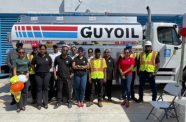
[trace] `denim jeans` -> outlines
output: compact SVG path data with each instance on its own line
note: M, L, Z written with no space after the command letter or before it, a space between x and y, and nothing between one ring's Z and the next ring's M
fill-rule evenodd
M76 89L75 87L76 93L75 91L77 101L83 101L84 99L86 86L87 80L87 73L80 75L79 74L75 74L74 76L75 82L74 80L75 85Z
M122 79L121 77L122 94L122 98L125 99L126 99L127 96L127 100L130 100L130 94L131 90L130 92L132 78L132 74L130 75L126 75L125 79Z

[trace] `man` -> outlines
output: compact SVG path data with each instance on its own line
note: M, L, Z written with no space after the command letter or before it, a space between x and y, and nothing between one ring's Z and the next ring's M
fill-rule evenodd
M58 46L57 45L53 45L53 53L49 54L52 59L53 64L52 62L52 68L50 69L51 77L51 78L49 82L49 101L54 100L57 96L57 87L56 89L57 85L56 82L54 78L54 74L53 70L54 66L54 62L55 58L61 54L58 50ZM56 71L58 70L57 68Z
M71 96L72 82L72 76L73 78L72 69L72 59L71 57L67 55L69 49L67 45L65 45L62 47L62 51L61 55L60 55L55 58L54 65L54 77L56 81L57 79L57 102L54 108L55 109L59 107L62 103L62 94L64 85L66 85L65 93L67 94L68 104L68 108L71 108L72 106ZM58 65L58 71L57 73L56 68Z
M94 86L94 88L93 88L91 89L91 93L90 102L87 103L87 107L91 106L93 103L93 97L94 89L95 88L95 90L98 96L98 105L99 107L103 107L102 103L103 93L103 82L106 82L106 70L107 66L104 58L101 57L101 50L98 48L96 48L95 51L95 56L90 62L89 80L89 82L93 84L90 85Z
M131 90L131 100L134 100L136 103L138 101L137 98L135 98L134 84L136 76L136 73L137 65L139 62L138 57L139 59L139 54L136 52L135 54L132 50L132 45L133 44L129 43L126 45L126 49L128 49L130 53L130 57L135 59L135 64L132 70L132 75Z
M91 89L90 85L91 87L89 80L89 68L87 71L88 76L87 74L87 81L88 79L86 86L85 96L85 100L90 101L90 95ZM90 61L93 57L93 50L94 49L90 48L88 50L88 56L87 60L88 58L88 63L90 63Z
M74 45L72 45L71 48L71 58L73 59L78 56L78 52L77 54L78 51L76 46Z
M157 91L155 81L155 76L159 68L160 61L159 58L159 54L157 52L153 51L152 50L152 45L151 41L146 41L145 44L145 51L140 54L140 70L139 68L140 74L140 78L139 82L140 80L139 93L139 101L137 102L143 102L143 92L145 84L146 81L147 83L147 80L150 84L151 89L152 93L152 101L156 101L157 95Z
M18 59L18 54L19 48L20 50L23 46L23 43L22 43L18 41L17 40L16 46L16 50L12 50L8 52L6 62L10 70L9 71L9 76L12 77L13 75L13 62L17 57ZM11 95L12 99L12 100L10 104L10 105L14 105L16 102L13 95Z
M105 96L108 96L108 101L111 101L112 93L112 81L115 76L114 67L115 69L115 64L114 60L111 56L110 54L110 50L109 49L105 49L104 52L104 58L106 61L107 66L106 73L107 77L106 75L107 80L106 83L103 83L104 89L103 99L105 99Z
M35 104L36 102L36 89L37 91L36 87L35 74L35 70L33 66L31 65L29 68L29 77L31 90L32 98L33 102L32 100L32 104ZM32 52L28 54L27 53L27 58L31 64L33 58L38 54L39 42L35 42L31 44L32 46Z

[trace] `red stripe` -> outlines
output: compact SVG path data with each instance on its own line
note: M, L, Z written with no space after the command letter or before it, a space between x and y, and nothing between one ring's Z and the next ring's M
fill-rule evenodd
M73 26L41 26L42 31L77 31L78 28Z
M18 30L20 30L20 26L18 26Z
M25 30L25 27L23 26L21 26L22 30Z
M31 26L26 26L26 30L29 31L27 30L31 30Z
M40 30L39 26L33 26L33 30L38 30L36 31Z

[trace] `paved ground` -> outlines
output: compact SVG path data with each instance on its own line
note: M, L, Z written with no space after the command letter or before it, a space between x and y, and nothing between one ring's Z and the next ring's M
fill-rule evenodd
M54 103L50 104L48 109L46 109L42 108L41 110L37 110L34 106L30 105L31 98L28 99L28 104L26 108L26 111L22 111L18 114L15 110L16 110L16 106L14 104L13 106L9 105L11 99L10 97L8 81L7 79L0 79L0 122L54 122L106 122L122 122L120 121L127 122L158 122L157 118L153 117L155 116L149 116L151 117L147 120L145 119L148 113L152 107L149 103L151 99L151 94L147 94L148 90L145 94L145 102L143 103L137 103L131 102L129 108L122 107L120 104L121 102L122 101L116 98L113 98L114 101L112 103L104 102L103 104L103 108L99 108L96 104L92 106L89 108L83 107L85 108L79 108L75 105L70 109L66 108L68 107L64 105L57 109L53 109L54 105L53 106ZM184 122L184 114L183 107L179 112L179 116L180 122ZM162 117L163 111L156 110L155 113L158 117ZM174 118L164 119L165 122L174 122L177 120ZM115 94L119 92L118 90L115 90ZM166 97L166 99L171 99L168 97Z

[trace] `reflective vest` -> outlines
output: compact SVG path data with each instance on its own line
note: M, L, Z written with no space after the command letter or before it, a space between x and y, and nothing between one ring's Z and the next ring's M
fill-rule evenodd
M140 71L155 72L156 68L155 63L155 61L157 54L158 53L153 51L147 55L145 52L142 52L140 55Z
M29 74L35 74L35 72L34 67L30 66L29 69ZM33 58L33 55L31 54L27 54L27 59L31 62Z
M97 59L93 58L92 60L91 58L90 65L91 75L91 79L103 79L104 77L104 60L106 59L102 58Z
M136 57L136 53L131 53L130 56L130 58L134 58L134 61ZM132 71L136 71L137 68L135 67L137 66L133 67ZM136 62L135 61L135 63L136 63Z

